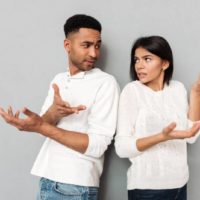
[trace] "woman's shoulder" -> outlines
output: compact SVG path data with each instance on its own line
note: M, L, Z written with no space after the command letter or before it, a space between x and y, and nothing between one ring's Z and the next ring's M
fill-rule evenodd
M185 87L183 83L179 81L175 80L171 80L169 84L169 88L176 89L185 89Z
M137 81L132 81L128 83L124 86L123 90L128 90L136 88L138 88L140 85L139 81L135 80Z
M129 95L127 96L131 96L134 95L136 90L137 90L138 84L137 82L139 81L134 81L127 83L123 88L121 94L121 95L125 96Z

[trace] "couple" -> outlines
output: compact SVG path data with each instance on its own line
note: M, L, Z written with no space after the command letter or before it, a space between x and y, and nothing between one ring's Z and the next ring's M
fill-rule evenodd
M117 134L115 140L116 153L121 157L129 158L132 164L128 171L128 200L147 199L186 200L186 186L188 179L187 150L187 142L194 142L198 136L200 127L199 121L200 117L200 80L196 81L191 90L189 107L188 107L186 90L181 82L171 80L173 71L173 58L171 49L167 41L162 37L154 36L139 38L132 47L131 56L130 72L134 81L128 84L123 90L119 98L119 87L114 77L94 67L100 53L101 41L101 24L91 16L83 15L74 15L67 20L64 26L65 37L64 45L69 61L66 73L57 74L51 83L48 94L41 111L40 116L25 107L22 112L27 116L24 120L19 117L20 111L14 113L11 106L6 111L0 107L0 114L6 122L23 131L36 132L47 137L34 164L31 173L40 177L40 188L37 200L97 200L99 181L103 168L103 156L114 135L117 121Z

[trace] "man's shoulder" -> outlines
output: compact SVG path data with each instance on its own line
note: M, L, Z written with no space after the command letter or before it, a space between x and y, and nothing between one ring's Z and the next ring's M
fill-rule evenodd
M66 72L63 72L59 73L55 75L54 76L51 81L51 83L57 83L57 85L60 81L61 82L66 79L67 75L67 73Z
M94 76L96 76L96 78L97 78L104 81L112 82L116 82L116 78L112 75L104 71L103 71L99 68L94 68L93 71Z
M59 73L54 76L54 79L61 79L66 78L67 74L67 72L61 72Z

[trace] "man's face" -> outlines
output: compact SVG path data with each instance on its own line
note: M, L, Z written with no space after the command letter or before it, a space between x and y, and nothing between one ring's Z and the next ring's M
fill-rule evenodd
M100 32L96 30L88 28L80 28L78 32L72 33L65 39L64 44L65 48L68 52L70 69L74 72L77 73L81 71L87 71L93 68L95 63L98 58L100 54L101 36Z

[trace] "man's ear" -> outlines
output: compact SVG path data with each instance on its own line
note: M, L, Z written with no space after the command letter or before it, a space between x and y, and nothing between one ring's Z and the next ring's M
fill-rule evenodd
M68 54L70 51L70 40L66 38L65 37L64 43L64 47Z

